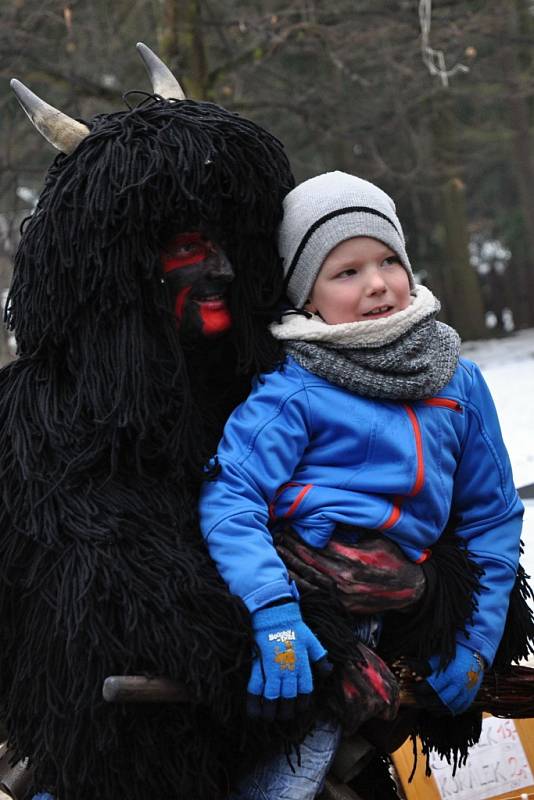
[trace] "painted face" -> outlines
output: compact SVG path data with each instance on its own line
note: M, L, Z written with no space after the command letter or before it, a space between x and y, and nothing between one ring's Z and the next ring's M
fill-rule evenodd
M225 254L217 245L206 239L198 232L178 234L165 248L161 256L166 281L175 297L175 308L176 318L180 333L188 337L204 336L208 337L217 336L229 330L232 324L231 317L226 301L228 285L234 278L234 272Z
M409 278L397 255L384 243L370 237L355 237L339 244L329 253L323 264L313 287L306 309L321 316L329 325L366 320L389 316L408 307L411 301Z

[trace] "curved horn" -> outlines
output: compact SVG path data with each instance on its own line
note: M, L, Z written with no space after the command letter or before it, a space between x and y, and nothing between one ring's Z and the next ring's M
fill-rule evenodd
M78 145L90 132L88 127L63 113L41 99L17 79L12 79L10 84L20 104L32 123L47 140L56 148L66 154L72 153Z
M141 42L138 42L136 46L146 68L152 84L153 92L165 99L172 99L181 100L186 99L185 93L176 79L170 70L150 48Z

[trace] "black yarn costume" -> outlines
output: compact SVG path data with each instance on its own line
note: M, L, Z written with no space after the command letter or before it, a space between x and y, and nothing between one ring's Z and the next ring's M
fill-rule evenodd
M26 223L16 260L7 313L8 326L16 333L19 357L0 372L0 717L5 721L14 759L29 757L34 773L32 791L50 791L59 800L168 800L179 797L215 800L224 795L246 733L243 708L252 647L247 613L240 601L230 596L208 557L197 529L196 498L202 470L231 408L245 395L251 374L275 365L279 348L267 332L262 313L279 296L283 282L273 235L280 218L282 198L295 184L281 143L257 125L208 102L169 102L153 96L136 108L93 118L90 133L70 156L59 155L51 166L36 211ZM185 352L178 339L172 301L162 277L160 249L174 233L199 229L223 247L236 272L230 299L234 330L222 341ZM109 674L165 675L188 683L192 705L112 706L102 701L102 681Z

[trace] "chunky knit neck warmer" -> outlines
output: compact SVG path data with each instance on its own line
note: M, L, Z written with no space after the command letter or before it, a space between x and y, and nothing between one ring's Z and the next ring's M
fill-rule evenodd
M285 314L280 323L273 323L270 329L274 337L285 342L285 349L302 367L334 384L366 397L388 400L418 400L432 397L450 381L458 363L460 351L460 339L455 330L435 319L440 309L440 303L426 287L416 286L417 293L409 307L389 317L373 320L329 325L316 316L309 318L299 314Z

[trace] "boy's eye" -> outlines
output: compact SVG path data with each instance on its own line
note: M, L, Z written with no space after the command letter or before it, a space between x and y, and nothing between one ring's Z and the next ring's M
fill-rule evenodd
M395 255L393 255L384 259L383 264L387 266L388 266L401 263L399 257Z
M346 268L337 274L336 277L348 277L357 274L357 270L353 268Z

